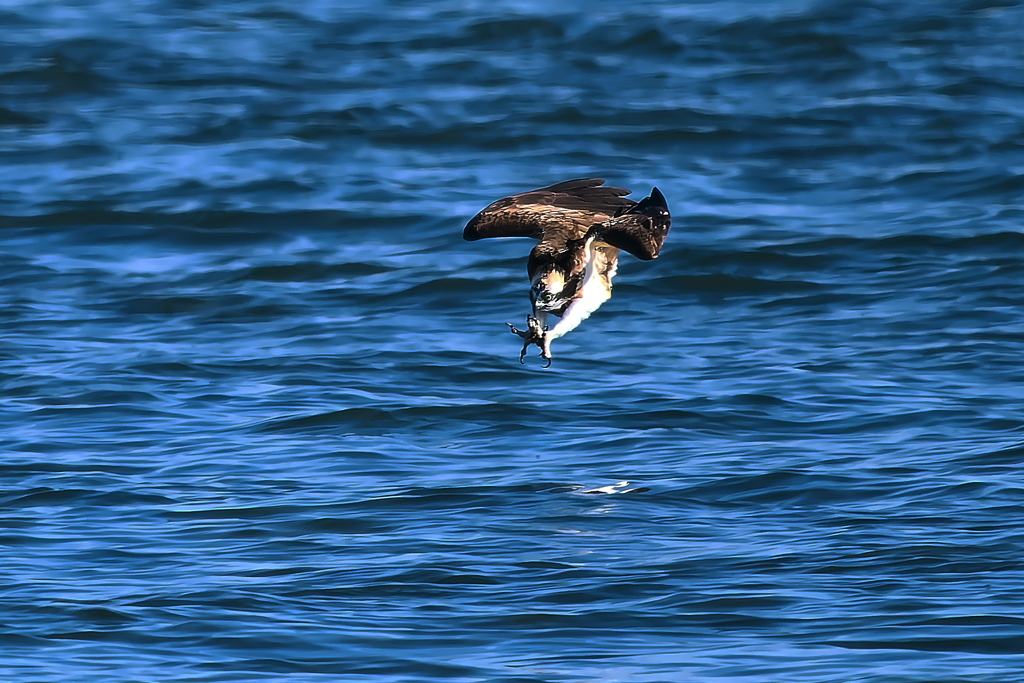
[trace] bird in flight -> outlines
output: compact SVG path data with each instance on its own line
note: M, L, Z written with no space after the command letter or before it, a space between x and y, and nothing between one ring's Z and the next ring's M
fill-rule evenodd
M527 315L527 330L520 330L510 324L511 331L523 339L520 363L531 345L537 345L549 368L551 361L550 343L575 328L611 296L611 282L616 272L619 251L623 250L644 261L657 258L670 228L671 219L665 198L655 186L648 197L639 202L626 198L630 190L604 185L604 178L586 178L566 181L547 187L513 195L492 203L471 219L464 229L463 238L470 241L495 237L530 237L538 240L527 261L533 315ZM553 328L547 327L550 314L561 318Z

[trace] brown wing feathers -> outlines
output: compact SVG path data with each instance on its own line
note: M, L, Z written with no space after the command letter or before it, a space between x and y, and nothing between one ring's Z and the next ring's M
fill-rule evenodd
M634 206L635 202L624 197L629 190L604 185L604 179L588 178L566 181L547 187L510 196L492 203L470 221L464 231L464 238L471 241L491 237L527 237L560 241L582 237L590 227Z

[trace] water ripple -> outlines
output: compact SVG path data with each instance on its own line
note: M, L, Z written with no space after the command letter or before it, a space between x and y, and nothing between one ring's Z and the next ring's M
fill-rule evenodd
M1020 613L1021 415L1021 150L1024 12L1014 1L951 0L927 6L866 2L647 2L621 7L525 2L407 4L125 4L106 0L82 6L13 2L0 11L0 93L0 289L3 480L1 637L9 677L35 681L408 681L807 681L1015 681L1024 662ZM526 240L463 242L464 221L498 196L589 174L643 193L656 184L668 197L676 223L661 259L647 264L623 257L614 297L556 347L553 368L518 362L519 340L505 328L527 314Z

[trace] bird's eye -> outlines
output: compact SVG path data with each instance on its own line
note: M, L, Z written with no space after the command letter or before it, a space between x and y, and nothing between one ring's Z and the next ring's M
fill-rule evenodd
M544 302L548 302L552 300L553 298L552 294L547 292L544 292L541 296L541 300Z

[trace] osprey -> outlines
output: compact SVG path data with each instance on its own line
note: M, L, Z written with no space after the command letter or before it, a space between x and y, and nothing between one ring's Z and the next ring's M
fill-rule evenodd
M481 211L466 225L463 236L468 241L494 237L531 237L538 240L528 259L527 268L531 286L532 315L527 315L527 330L520 330L509 324L511 331L525 340L520 357L522 363L530 345L535 344L540 348L542 357L551 363L550 343L575 328L611 296L611 281L616 272L619 251L624 250L642 260L656 259L670 229L671 219L665 198L656 187L639 203L625 197L631 190L604 185L604 178L588 178L571 180L498 200ZM547 323L550 314L562 318L550 331Z

